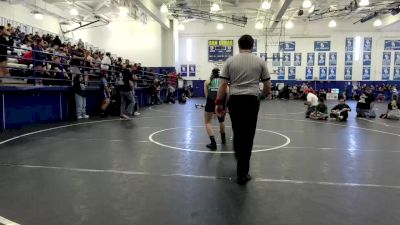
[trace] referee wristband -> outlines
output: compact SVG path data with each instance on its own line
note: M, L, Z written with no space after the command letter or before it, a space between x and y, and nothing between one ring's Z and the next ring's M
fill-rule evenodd
M215 105L222 105L223 101L224 100L218 99L215 100Z

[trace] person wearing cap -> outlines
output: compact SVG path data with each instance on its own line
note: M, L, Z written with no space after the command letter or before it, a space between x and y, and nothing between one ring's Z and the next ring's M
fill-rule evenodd
M207 133L210 139L211 143L206 145L206 147L213 151L217 150L217 146L212 127L212 120L215 110L215 102L217 95L218 90L220 83L219 75L220 69L214 67L211 74L210 79L205 82L204 87L204 91L207 101L205 107L205 125ZM226 143L225 127L224 123L225 117L225 111L226 105L227 95L225 95L223 105L223 113L217 116L219 123L220 130L221 136L221 143L224 144Z

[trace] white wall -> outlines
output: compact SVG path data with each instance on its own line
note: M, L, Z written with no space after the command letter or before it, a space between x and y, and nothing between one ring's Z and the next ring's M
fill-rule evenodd
M180 33L180 64L196 64L197 73L195 77L190 79L207 79L212 69L216 64L208 62L208 40L235 40L234 54L239 53L237 41L240 36L247 33L253 36L257 41L257 56L265 52L272 58L272 53L278 52L277 42L282 41L296 41L296 52L302 53L302 66L296 67L296 77L305 80L306 57L308 52L314 52L314 41L318 41L331 40L331 52L338 52L336 80L344 80L344 67L345 41L346 37L353 37L357 36L373 38L371 74L371 80L381 80L382 60L382 55L384 44L384 40L391 39L400 39L400 32L382 32L374 29L370 23L360 24L355 25L342 22L338 22L338 27L333 30L327 27L328 21L322 22L312 22L303 27L297 26L290 30L282 31L286 32L285 36L279 38L279 34L275 32L274 36L266 36L263 31L254 30L254 23L249 24L246 28L242 28L229 25L224 25L224 29L220 31L216 30L216 23L193 22L185 25L185 31ZM362 60L362 48L359 61L353 60L353 80L361 80L363 63ZM186 40L192 38L192 61L187 61ZM319 67L316 62L314 69L314 77L319 77ZM268 66L271 72L278 67L272 67L272 59L269 58ZM268 39L268 46L265 50L265 43ZM276 79L277 74L272 74L272 78ZM293 67L293 52L291 58ZM391 74L391 80L393 76L393 68ZM393 56L392 54L392 68L393 66ZM287 78L287 68L286 70L286 80ZM362 38L361 44L364 42Z

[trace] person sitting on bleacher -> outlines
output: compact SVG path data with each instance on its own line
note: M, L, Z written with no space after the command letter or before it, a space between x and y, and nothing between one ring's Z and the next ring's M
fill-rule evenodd
M376 115L373 109L375 98L372 93L372 92L371 88L367 87L365 87L364 93L360 95L360 97L356 107L357 115L357 117L368 118L374 118L377 116Z
M398 97L397 95L393 95L392 97L392 101L388 104L388 108L386 113L381 115L380 118L387 119L395 120L399 120L400 118L400 102L398 101Z
M348 117L348 114L351 110L350 105L349 107L346 103L345 105L345 99L342 95L340 98L339 96L339 104L332 108L330 116L332 118L334 118L339 121L346 121Z

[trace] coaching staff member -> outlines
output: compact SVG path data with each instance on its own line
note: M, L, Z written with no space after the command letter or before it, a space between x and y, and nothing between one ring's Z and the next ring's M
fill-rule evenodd
M222 107L224 96L226 96L227 85L230 83L230 98L228 102L228 107L231 119L234 138L233 142L235 154L237 161L237 182L240 184L246 184L251 178L249 174L250 160L257 123L259 107L259 82L264 82L264 93L267 97L271 91L271 85L270 76L265 61L252 54L252 50L254 43L254 39L249 35L244 35L238 40L240 54L229 58L225 64L221 75L220 76L221 79L216 101L216 113L221 114L223 109Z

